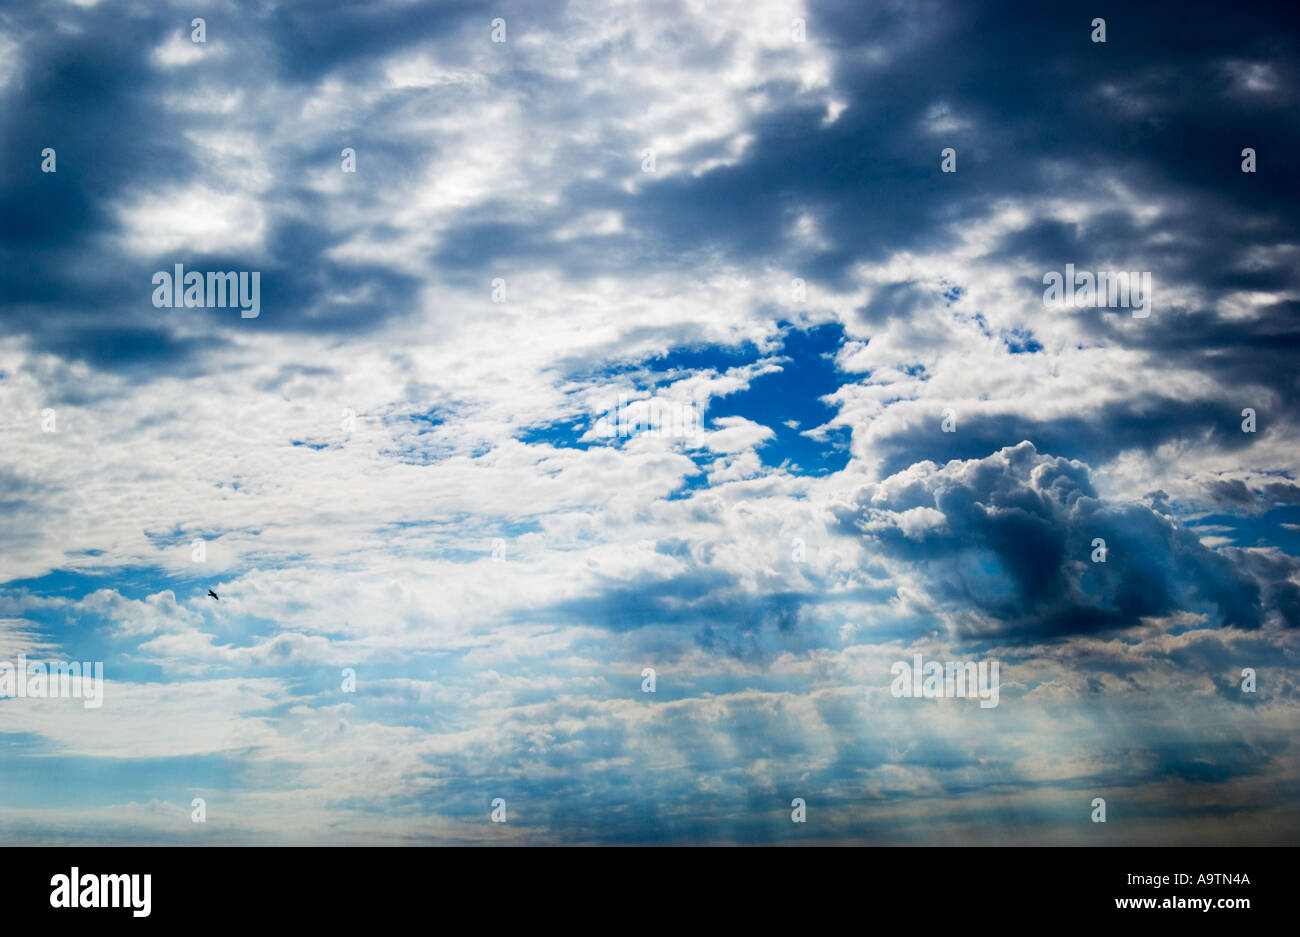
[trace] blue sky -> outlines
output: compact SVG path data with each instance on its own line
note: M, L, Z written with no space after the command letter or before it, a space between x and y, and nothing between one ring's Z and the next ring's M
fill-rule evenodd
M330 8L277 3L0 2L0 660L103 660L104 707L62 699L0 699L0 836L8 843L1275 843L1296 841L1300 513L1295 407L1300 326L1296 20L1290 5L881 2L435 3L389 0ZM924 658L1001 662L1000 704L892 696L890 665ZM1044 276L1067 268L1151 272L1151 315L1044 303ZM153 306L153 273L184 269L260 273L260 311ZM704 415L700 433L602 435L599 421L617 403ZM792 799L807 801L807 823L791 823Z

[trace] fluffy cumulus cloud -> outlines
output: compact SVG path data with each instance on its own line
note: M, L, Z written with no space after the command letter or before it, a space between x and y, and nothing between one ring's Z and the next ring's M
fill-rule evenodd
M1064 634L1121 627L1186 608L1205 606L1217 626L1260 628L1265 622L1258 571L1280 565L1274 577L1289 580L1297 568L1291 557L1278 553L1270 561L1244 558L1239 550L1210 550L1190 529L1146 504L1109 503L1099 498L1083 463L1042 455L1027 441L980 459L937 466L927 460L882 481L843 523L862 532L881 553L920 573L927 593L956 630ZM1282 592L1274 607L1280 627L1294 625L1289 592Z
M1198 843L1296 839L1300 513L1294 354L1300 343L1296 13L1286 5L1139 5L1107 13L1107 42L1090 41L1093 9L1071 4L744 2L288 5L230 2L208 8L102 2L0 6L0 660L103 661L103 705L29 696L0 699L6 765L0 832L12 842L577 842ZM924 660L1000 662L999 703L893 695L892 666ZM1044 277L1067 269L1150 273L1145 310L1044 301ZM155 305L155 273L256 272L259 306ZM1091 823L1092 798L1110 803L1110 822ZM808 823L791 824L792 798L808 802ZM206 799L207 823L191 822L192 798Z

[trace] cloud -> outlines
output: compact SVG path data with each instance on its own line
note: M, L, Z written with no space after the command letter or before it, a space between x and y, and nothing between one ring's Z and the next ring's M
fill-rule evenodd
M900 559L921 570L922 583L951 630L963 635L1066 634L1125 628L1198 602L1212 606L1221 625L1258 629L1265 618L1257 579L1225 556L1205 547L1192 532L1144 505L1107 503L1098 497L1084 464L1039 453L1031 443L1023 442L982 459L950 462L942 466L924 461L884 480L856 509L839 517L843 527L860 530L885 556Z

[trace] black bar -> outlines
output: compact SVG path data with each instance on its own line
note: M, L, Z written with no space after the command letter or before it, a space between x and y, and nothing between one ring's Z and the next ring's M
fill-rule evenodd
M1146 925L1200 923L1222 927L1282 918L1294 904L1283 895L1296 854L1292 848L848 847L759 849L754 847L644 848L450 847L446 848L54 847L11 849L3 853L3 905L7 922L34 920L78 926L112 921L132 927L265 922L370 927L386 917L490 925L512 919L542 927L545 918L604 922L612 928L677 927L673 914L690 910L693 924L703 920L768 927L778 920L842 913L868 930L896 917L899 924L954 926L1048 916L1042 923L1135 918ZM150 875L148 915L138 893L134 909L125 891L119 908L52 908L55 876L69 876L75 866L83 887L90 875ZM1129 899L1155 899L1150 909L1116 906ZM1216 903L1243 899L1248 907L1219 907Z

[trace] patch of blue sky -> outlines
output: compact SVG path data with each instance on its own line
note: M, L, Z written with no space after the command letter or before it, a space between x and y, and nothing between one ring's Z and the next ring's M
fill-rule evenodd
M845 428L828 431L823 441L803 434L826 423L837 415L834 407L820 400L840 386L840 375L834 363L834 355L844 340L843 327L836 322L805 330L787 326L783 330L780 357L784 359L780 371L760 376L751 381L749 388L718 400L710 409L710 420L726 416L740 416L768 426L777 436L757 451L764 464L771 467L784 466L793 473L819 475L842 470L849 461L849 430Z
M704 421L705 429L715 428L719 419L730 416L742 417L771 428L776 438L759 448L759 456L767 467L781 467L798 474L824 474L842 469L848 462L849 431L845 428L826 432L826 439L812 439L803 433L821 426L836 416L835 409L819 399L840 387L833 356L844 340L843 327L834 323L803 330L787 324L783 325L779 350L773 356L780 360L780 370L753 378L748 388L712 400ZM753 345L738 350L727 345L680 349L635 365L627 364L601 371L596 377L606 378L619 374L635 375L634 387L643 392L694 373L721 372L762 359ZM593 445L618 445L620 437L581 441L599 413L531 427L516 435L520 441L531 444L543 443L559 448L588 448ZM703 474L689 478L677 498L705 484ZM684 447L683 451L705 469L710 458Z
M1032 354L1042 351L1043 347L1035 338L1032 331L1017 329L1012 330L1003 330L1001 337L1011 354Z
M1228 538L1233 546L1245 548L1273 546L1292 556L1300 556L1300 505L1283 505L1257 515L1209 514L1188 522L1186 526L1199 533L1195 528L1210 527L1204 534Z

